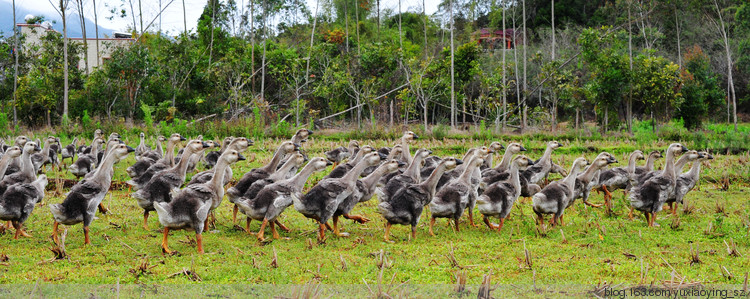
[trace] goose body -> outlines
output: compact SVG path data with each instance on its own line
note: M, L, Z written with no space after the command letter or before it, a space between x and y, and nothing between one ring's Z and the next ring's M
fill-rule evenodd
M37 179L35 170L30 157L41 150L35 142L26 142L23 147L22 153L20 157L12 160L16 161L20 161L20 170L18 171L4 176L0 182L0 194L4 193L11 185L22 183L29 183Z
M676 185L674 191L665 203L670 205L672 214L676 214L676 204L681 204L685 195L695 187L699 180L702 161L713 159L713 155L706 152L699 152L699 159L695 160L691 168L688 172L681 174L677 177Z
M600 171L609 164L618 162L612 155L606 152L602 152L592 162L585 170L585 171L576 177L574 187L574 193L573 198L570 202L571 205L576 199L581 198L585 204L592 205L588 201L591 189L598 184L599 174Z
M634 187L629 196L630 203L633 208L644 213L649 227L655 226L655 219L656 215L662 208L675 188L676 182L674 163L674 156L687 151L687 148L678 143L674 143L669 146L666 152L665 167L662 173L647 180L642 185Z
M156 173L170 168L174 166L174 147L179 143L186 140L186 138L174 132L167 140L167 149L165 155L160 159L152 164L140 175L136 177L132 177L132 179L126 182L136 191L137 191L144 187L152 178Z
M471 181L471 177L475 169L478 169L485 161L478 155L474 155L463 165L467 165L463 170L460 176L444 186L443 188L437 191L433 199L429 204L431 213L431 217L429 233L434 236L433 227L437 218L448 218L453 220L455 225L455 230L459 232L459 220L465 210L470 207L471 197L476 198L477 189Z
M9 186L4 193L0 194L0 220L7 221L11 221L16 230L15 239L17 239L19 235L28 236L23 229L23 225L32 212L36 204L42 200L44 196L44 189L47 184L47 177L41 174L35 181L28 183L20 183Z
M357 152L355 156L346 163L340 164L332 170L329 174L324 177L324 179L340 178L342 177L351 170L362 160L364 156L368 154L376 151L374 148L368 145L364 145Z
M422 161L432 154L432 151L423 148L417 150L411 162L403 172L401 173L396 172L383 176L380 181L382 187L376 189L379 201L386 201L402 188L410 184L416 184L423 181L420 172Z
M253 145L253 141L243 137L233 138L231 142L224 148L234 150L242 153L247 150L249 146ZM187 185L200 184L205 183L211 180L215 172L214 168L197 173L193 176ZM230 181L233 177L233 172L231 167L225 168L225 173L223 177L223 185L226 186ZM194 155L190 158L201 157L198 155ZM210 146L213 142L209 143L209 147ZM189 163L188 169L190 169L190 165ZM193 161L196 163L198 161Z
M510 178L506 181L500 181L490 184L477 199L477 205L478 209L483 216L485 224L491 229L496 229L499 231L503 226L505 221L509 216L513 206L516 201L521 194L521 185L519 172L529 166L533 166L533 162L527 157L522 155L517 157L510 163L509 168ZM489 217L498 217L501 221L498 226L492 225L489 221Z
M482 180L479 186L479 191L480 193L491 184L495 183L495 182L507 180L510 176L509 168L513 156L521 152L526 150L521 144L517 143L511 143L505 148L505 152L500 163L496 167L492 168L488 168L481 171Z
M577 158L574 162L568 175L562 180L550 183L532 197L533 206L533 210L537 216L539 225L543 225L545 214L553 214L551 220L552 226L558 223L562 224L563 211L574 201L575 178L588 163L585 158Z
M558 141L549 141L543 155L539 160L535 161L533 166L524 171L524 175L528 179L528 183L537 184L543 180L549 173L552 167L551 152L563 146Z

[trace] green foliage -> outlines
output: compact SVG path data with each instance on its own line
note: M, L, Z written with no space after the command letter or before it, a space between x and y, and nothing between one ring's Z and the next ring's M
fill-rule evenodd
M718 111L722 103L724 92L719 86L718 76L712 71L708 56L704 54L700 47L696 45L685 53L685 70L681 75L684 84L681 92L684 99L677 112L677 116L684 120L686 128L691 129L695 129L700 127L703 119L708 117L708 111Z
M10 128L9 126L10 122L7 114L5 113L0 112L0 135L4 136L9 135L10 135Z
M141 104L140 108L143 114L144 124L147 129L153 127L153 123L154 123L152 116L153 109L149 106L145 104Z
M92 124L92 120L88 113L88 110L84 110L83 113L83 115L81 119L81 123L84 128L92 128L93 122Z

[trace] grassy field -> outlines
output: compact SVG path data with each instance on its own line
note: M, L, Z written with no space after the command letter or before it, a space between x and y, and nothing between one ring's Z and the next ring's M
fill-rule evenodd
M608 215L601 209L586 207L579 202L566 213L566 226L540 230L534 224L530 200L520 200L514 208L510 219L499 234L484 226L470 227L463 217L461 233L456 233L442 221L436 227L436 237L429 237L426 229L428 209L423 213L416 240L408 241L409 228L398 226L392 230L393 244L383 242L383 219L376 211L377 198L358 206L353 211L374 220L364 225L344 221L344 231L350 233L349 237L330 236L324 245L315 242L317 226L289 207L280 219L292 232L281 232L282 239L263 244L232 225L230 205L226 201L217 209L215 226L204 234L205 255L196 254L194 233L186 231L171 232L170 248L181 254L163 257L160 248L161 233L156 214L152 213L147 231L141 226L142 212L125 188L114 191L103 202L112 212L98 217L91 226L92 246L83 246L82 226L67 227L67 259L54 260L51 239L52 216L45 203L60 203L68 190L54 186L57 178L74 178L66 172L49 171L50 186L43 204L35 209L25 226L33 237L14 240L12 229L0 236L0 284L26 284L24 290L44 290L35 284L139 284L141 293L148 285L168 284L174 292L189 291L173 284L303 284L308 283L360 285L356 290L371 294L362 284L366 282L372 288L379 284L441 284L449 293L458 279L476 287L488 273L493 283L523 285L593 285L607 283L629 285L659 283L671 280L709 285L742 285L750 268L750 239L749 162L747 153L740 155L715 154L716 159L704 167L700 184L685 197L691 208L686 213L681 205L677 217L661 211L657 220L661 227L648 229L642 215L632 221L627 218L628 203L621 192L615 192L614 215ZM591 142L569 141L553 155L553 160L567 168L575 158L582 155L592 159L602 149L613 153L623 165L627 155L633 149L649 150L666 148L667 142L655 142L645 145L628 142ZM483 144L477 140L420 140L411 148L427 147L436 155L461 157L467 148ZM244 155L249 158L234 167L235 178L269 160L279 140L258 141ZM323 151L347 143L312 139L304 146L310 156L321 156ZM531 158L540 157L545 146L542 140L521 140ZM115 185L128 180L124 169L135 161L132 156L115 166ZM391 145L392 141L374 140L361 143L379 147ZM310 188L328 171L313 176L305 187ZM354 296L354 290L345 288L334 294ZM284 288L284 293L303 292L302 288ZM593 194L592 202L602 202L602 195ZM405 287L391 286L393 292L404 292ZM253 222L250 229L257 230L260 223ZM127 144L137 146L137 139L133 138ZM1 287L0 292L13 292Z

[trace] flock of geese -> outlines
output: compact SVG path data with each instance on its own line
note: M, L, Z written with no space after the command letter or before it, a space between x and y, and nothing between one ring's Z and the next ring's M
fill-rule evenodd
M564 213L579 197L587 205L600 207L587 201L592 190L604 192L605 205L611 207L612 192L620 188L627 193L631 208L643 213L649 226L656 226L656 214L667 204L675 214L676 206L698 182L702 161L714 158L706 152L690 151L679 143L671 144L665 151L664 170L654 170L654 161L663 155L656 150L647 156L639 149L629 155L627 167L607 167L617 161L613 155L603 152L590 161L582 157L575 160L568 171L551 161L552 152L563 146L557 141L549 141L541 158L533 160L522 154L526 149L518 142L504 146L498 142L468 150L462 158L432 156L431 150L420 148L411 155L410 144L419 137L409 130L393 146L378 149L352 140L348 145L325 152L325 157L308 158L302 146L313 132L302 128L291 139L280 144L267 164L249 171L225 191L233 176L231 165L246 158L241 154L254 142L244 137L227 137L219 144L201 137L189 141L179 134L158 138L154 150L147 147L143 132L137 148L126 146L116 132L106 137L97 129L90 145L77 147L78 139L63 148L59 139L51 136L44 140L44 147L24 136L15 137L13 146L0 142L0 218L16 228L15 238L29 235L24 231L23 224L44 196L47 177L42 173L48 164L59 169L70 159L69 172L81 179L70 189L62 203L48 204L54 219L52 238L58 243L58 226L83 224L85 243L90 244L89 227L98 212L107 213L102 202L112 183L114 165L134 152L137 162L127 168L132 197L143 210L143 225L147 230L150 211L155 211L163 228L162 252L169 254L168 239L170 230L189 229L195 230L198 253L203 253L202 234L213 211L219 207L225 195L233 206L233 222L237 223L239 212L246 216L245 230L249 233L252 219L261 222L256 238L265 241L264 231L269 225L273 238L280 238L277 229L290 231L278 218L290 206L317 224L319 242L325 240L327 230L338 236L348 235L339 229L340 217L364 224L371 219L352 213L357 204L367 201L377 194L379 212L386 221L384 240L389 242L391 225L411 225L411 238L416 239L416 229L424 207L430 206L429 234L434 236L433 226L438 218L447 218L459 232L459 219L467 211L469 225L476 226L473 213L476 207L489 229L500 231L519 197L531 197L539 225L545 225L545 215L551 215L550 225L564 225ZM333 170L304 194L303 188L309 176L333 165ZM205 164L208 170L196 173L185 183L188 172L194 172L199 163ZM560 173L563 179L545 184L550 173ZM493 165L494 158L504 149L499 165ZM645 166L637 166L637 161L646 159ZM690 163L693 167L683 173L683 168ZM490 222L493 217L500 219L498 224ZM175 148L182 147L175 156Z

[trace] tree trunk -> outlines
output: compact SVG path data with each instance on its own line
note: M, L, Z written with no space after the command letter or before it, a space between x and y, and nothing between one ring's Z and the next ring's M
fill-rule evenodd
M261 99L265 100L265 96L264 92L265 88L266 62L267 34L267 12L268 8L267 5L266 0L264 0L263 3L263 49L262 57L261 74L261 80L260 95Z
M675 15L675 22L677 38L676 37L677 43L677 49L678 65L681 69L682 67L681 47L680 45L681 41L680 34L680 23L679 23L677 6L675 3L674 7Z
M139 16L140 30L140 34L142 34L144 33L142 13L142 5L141 0L138 0Z
M68 49L67 23L66 18L66 8L67 4L67 0L60 0L60 9L63 25L63 56L64 60L63 67L64 78L63 111L62 121L64 125L68 118L68 106L69 88Z
M399 38L399 45L402 52L403 50L403 42L402 23L402 17L401 4L401 0L398 0L398 10L399 16L398 20Z
M521 132L523 129L523 121L521 118L522 112L520 84L520 80L518 62L518 52L517 54L518 47L517 38L516 40L517 35L514 30L513 42L514 40L514 63L515 71L514 69L515 77L516 95L517 101L517 105L516 109L518 109L519 123L521 127ZM516 28L516 20L515 15L512 19L512 24L513 28Z
M504 134L507 124L507 99L506 62L506 54L507 48L506 23L505 24L506 16L506 7L504 6L500 9L502 9L502 18L503 40L502 65L503 66L502 81L502 85L503 91L502 95L503 99L503 107L502 130ZM513 39L515 44L515 37L514 39Z
M577 131L579 130L580 108L578 107L576 107L575 125L576 132Z
M306 64L305 81L305 85L307 86L309 79L310 62L311 58L311 52L313 48L314 42L314 36L315 30L317 23L317 19L318 9L320 4L318 0L316 3L315 13L313 16L313 25L311 30L310 39L310 45L308 51ZM298 128L300 126L299 117L299 97L297 100L297 110L296 123Z
M423 98L423 110L424 126L424 130L427 131L428 129L428 104L427 106L428 100L425 98Z
M357 0L357 5L355 5L355 18L356 24L355 29L357 37L357 55L360 56L360 42L359 23L359 18L358 9L360 5L359 0ZM317 11L317 5L316 7L316 13Z
M423 8L422 14L423 22L423 29L424 37L423 52L424 56L426 57L427 53L427 26L426 9L425 0L422 0ZM426 129L426 120L425 122L425 131Z
M346 43L345 48L347 55L349 52L349 26L348 22L349 18L348 11L348 4L349 0L345 0L344 3L345 24Z
M450 18L450 54L451 64L450 68L451 78L451 88L450 92L451 96L451 126L454 130L456 127L456 113L455 90L454 63L454 31L453 8L453 0L449 0Z
M96 6L96 0L92 0L92 2L94 10L95 33L96 43L96 57L97 61L96 61L95 65L98 66L101 64L99 40L98 29L98 20Z
M728 107L729 112L730 99L733 110L733 119L735 132L739 131L738 130L737 122L736 101L736 96L734 87L733 76L732 72L733 66L731 55L731 50L728 41L728 36L720 9L716 0L714 0L715 7L720 20L721 30L722 35L726 52L727 65L727 69L728 99L727 103Z
M185 0L182 0L183 10L183 17L184 33L187 37L188 30L187 32L186 17L186 11ZM252 21L252 15L251 17L251 23Z
M526 96L527 90L527 46L526 23L526 19L525 0L523 0L522 3L523 32L523 93L523 100L524 98L523 104L524 108L523 109L523 118L522 122L521 131L525 130L527 123L527 117L526 119L527 111L527 100Z
M17 99L17 89L18 75L19 53L19 39L18 28L16 20L16 15L15 0L13 0L12 5L13 12L14 34L14 42L15 44L13 53L14 55L14 70L13 93L13 118L14 126L18 126L17 112L17 108L18 104Z
M88 50L87 35L86 30L84 13L83 6L83 0L77 0L78 11L81 24L82 31L83 49L84 54L83 56L84 60L85 72L88 76L89 72Z
M632 127L632 110L633 94L632 83L629 79L629 93L626 105L626 121L628 129L629 134L633 134ZM628 8L628 40L629 62L629 69L632 75L633 69L632 41L631 6L632 2L627 2Z

